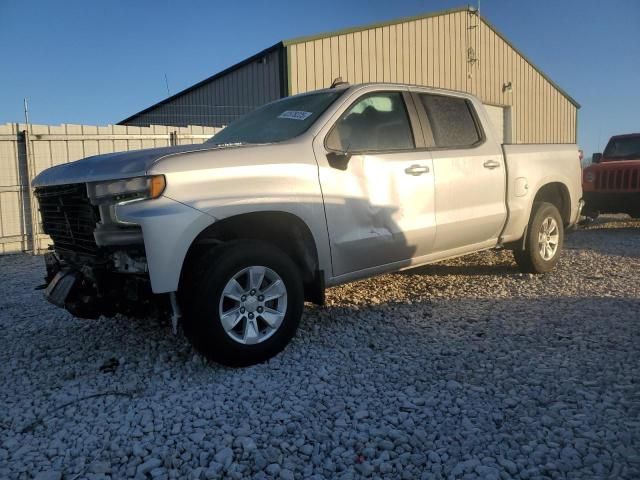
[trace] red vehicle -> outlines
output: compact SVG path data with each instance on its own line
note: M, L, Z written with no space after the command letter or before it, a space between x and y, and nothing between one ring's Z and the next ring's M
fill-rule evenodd
M583 215L594 218L600 213L626 213L635 218L640 218L640 133L614 136L610 139L603 153L593 153L592 164L583 170L583 188L585 204Z

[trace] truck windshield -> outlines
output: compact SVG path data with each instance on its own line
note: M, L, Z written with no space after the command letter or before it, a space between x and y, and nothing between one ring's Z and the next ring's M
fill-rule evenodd
M247 114L235 121L212 137L206 142L216 145L234 145L272 143L284 141L295 137L305 132L330 105L342 94L345 90L331 90L291 97L270 103Z
M619 160L640 158L640 135L636 136L622 137L612 138L607 145L603 153L603 158L607 160Z

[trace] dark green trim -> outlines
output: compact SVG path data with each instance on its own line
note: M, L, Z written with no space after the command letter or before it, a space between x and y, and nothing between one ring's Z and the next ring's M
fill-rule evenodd
M468 11L468 6L448 9L426 14L422 14L413 16L403 17L392 20L354 27L313 35L294 38L293 39L285 40L281 43L286 47L294 44L316 40L332 36L342 35L361 31L376 28L404 23L417 20L440 16L448 14Z
M229 73L255 61L264 56L275 51L283 48L283 42L279 42L267 48L242 61L231 66L169 97L160 101L141 111L134 114L119 122L118 125L124 124L133 120L137 117L154 109L160 106L168 103L181 96L194 90L201 86L219 78Z
M288 71L289 67L288 56L288 48L282 45L278 53L280 68L279 77L280 75L280 97L283 98L289 96L289 76Z
M544 78L560 93L572 103L578 110L582 106L574 99L570 95L551 79L534 63L516 47L512 43L492 24L484 17L481 17L482 21L497 35L519 55L528 63Z
M287 96L291 94L291 49L283 43L283 47L286 49L287 77Z

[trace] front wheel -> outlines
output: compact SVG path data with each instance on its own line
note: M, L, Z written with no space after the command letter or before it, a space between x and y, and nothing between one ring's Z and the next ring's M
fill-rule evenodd
M204 264L198 270L197 277L188 278L185 287L192 290L190 305L186 307L185 330L196 349L218 363L230 366L247 366L265 361L282 351L295 334L303 311L304 293L300 273L294 262L283 252L267 243L255 241L238 241L200 259Z
M556 206L550 203L544 202L534 204L524 243L524 248L519 248L514 251L515 260L522 272L538 274L549 272L553 269L559 260L564 240L564 229L562 219Z

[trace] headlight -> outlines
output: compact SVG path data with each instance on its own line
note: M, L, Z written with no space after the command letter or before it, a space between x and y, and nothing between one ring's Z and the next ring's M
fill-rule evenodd
M107 201L115 203L134 200L153 199L159 197L163 192L166 186L165 175L154 175L156 176L137 177L126 179L109 181L90 183L88 185L88 194L93 204L105 203Z
M585 182L589 183L593 183L595 180L595 174L592 172L586 172L584 176Z

